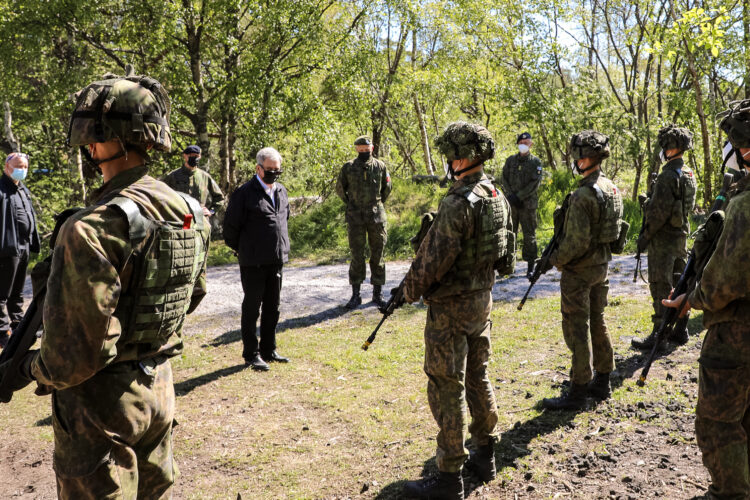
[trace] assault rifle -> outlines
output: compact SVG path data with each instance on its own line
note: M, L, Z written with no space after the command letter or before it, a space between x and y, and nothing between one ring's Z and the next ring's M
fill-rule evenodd
M46 293L46 279L49 273L52 258L51 255L43 261L36 265L31 274L33 283L40 283L39 287L34 285L34 296L23 317L12 333L7 345L0 353L0 364L11 362L0 380L0 403L7 403L11 400L14 390L18 383L19 371L20 366L28 352L37 340L37 333L43 325L43 312ZM60 229L65 221L72 215L76 213L81 208L70 208L56 216L56 225L51 235L49 245L53 250Z
M666 308L661 322L655 336L655 341L645 365L637 382L637 386L644 386L653 361L666 334L673 329L685 304L689 294L695 289L697 277L701 275L708 261L713 254L721 234L721 230L716 230L706 250L697 255L695 245L691 250L686 265L673 291L668 298L672 299L684 294L685 296L677 308ZM724 213L720 211L726 200L726 195L734 178L731 173L725 173L722 188L713 204L706 225L712 224L717 228L723 226Z
M568 195L564 201L561 207L554 216L555 222L554 226L555 228L553 236L543 251L541 256L535 263L529 286L517 308L520 311L523 307L532 289L541 276L547 272L551 267L549 260L554 252L558 249L564 226L565 216L568 206L570 195Z
M636 241L639 241L645 230L646 224L645 204L649 197L651 196L654 184L658 175L656 171L649 175L649 183L646 195L639 195L639 199L643 197L640 202L641 213L643 214L641 227ZM637 282L638 275L641 274L642 257L641 256L641 249L637 246L635 258L636 262L633 279L633 283Z
M405 302L403 291L405 277L393 292L384 307L378 309L383 315L383 316L373 332L363 344L362 349L366 351L374 341L378 331L386 319L397 309L402 306Z

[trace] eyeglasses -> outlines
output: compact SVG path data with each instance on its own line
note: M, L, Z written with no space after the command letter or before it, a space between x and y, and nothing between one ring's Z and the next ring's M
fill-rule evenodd
M14 158L20 158L25 159L28 164L29 159L28 155L24 153L20 153L16 152L18 153L12 153L7 156L5 162L7 164L11 162Z

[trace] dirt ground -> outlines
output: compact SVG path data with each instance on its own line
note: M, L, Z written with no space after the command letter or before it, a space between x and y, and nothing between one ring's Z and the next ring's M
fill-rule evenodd
M181 473L174 498L398 498L404 479L434 472L434 431L423 394L417 394L425 381L418 358L404 376L402 393L357 393L352 386L367 387L374 374L359 369L358 358L331 360L340 347L324 336L334 329L352 330L354 339L378 317L371 302L359 311L348 314L341 306L350 296L345 265L309 266L298 264L285 267L279 331L290 337L304 334L307 360L296 354L293 376L273 369L260 386L256 375L238 363L237 341L242 293L237 266L224 266L208 270L209 294L185 327L189 350L175 369L178 420L186 419L175 430L176 453ZM672 351L654 367L645 393L641 394L632 382L645 357L628 349L632 319L611 329L616 348L615 397L605 403L590 402L586 411L553 413L533 409L539 398L557 393L565 380L569 359L560 339L544 334L505 340L512 348L495 345L495 351L513 353L491 365L501 417L496 455L500 472L497 480L488 485L475 484L469 477L466 487L469 498L600 498L623 499L658 498L702 498L709 483L694 437L694 408L697 395L697 362L701 339L694 335L688 345ZM51 455L53 446L48 404L25 394L0 409L0 420L35 428L35 437L6 426L0 430L0 498L48 499L56 497ZM514 318L512 311L528 285L523 262L515 276L497 283L492 293L496 301L493 337L522 328L540 332L543 325L560 322L554 297L559 291L559 274L551 271L540 280L527 306L533 311L511 325L495 318ZM615 317L642 316L649 289L643 282L632 283L633 257L619 257L610 264L610 314ZM417 355L423 315L418 307L403 317L404 329L414 333L405 341ZM389 287L396 285L408 266L405 262L388 263ZM404 365L403 358L384 358L385 364ZM701 330L699 318L691 321L691 333ZM284 477L279 466L299 472ZM388 356L398 356L409 350L404 346ZM528 339L527 350L513 348ZM370 295L369 285L362 287L365 300ZM277 421L257 416L282 415ZM346 470L344 477L334 474L338 468ZM380 429L370 429L374 418ZM287 347L294 355L297 343Z

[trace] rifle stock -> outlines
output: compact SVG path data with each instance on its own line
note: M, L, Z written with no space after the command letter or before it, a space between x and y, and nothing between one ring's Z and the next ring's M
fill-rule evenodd
M404 301L403 289L405 278L404 278L396 289L396 293L392 294L384 307L380 311L383 315L377 326L360 348L366 351L376 338L377 333L384 322L394 311L403 305Z

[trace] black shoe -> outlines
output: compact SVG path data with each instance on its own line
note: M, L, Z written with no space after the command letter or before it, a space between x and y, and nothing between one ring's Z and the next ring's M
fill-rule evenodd
M584 408L586 401L587 385L583 384L572 384L569 391L559 397L553 398L544 398L542 401L542 405L545 409L554 410L576 410Z
M273 362L286 363L290 362L289 358L284 357L280 355L274 350L270 353L264 354L260 354L263 360L268 363Z
M259 353L256 353L252 359L245 359L245 365L251 366L253 370L260 371L269 371L270 367L262 358Z
M676 323L673 329L668 337L668 340L678 345L684 345L688 342L689 338L689 334L688 330L687 325L689 319L688 315L683 318L679 318Z
M360 285L358 284L356 285L352 285L352 295L351 297L345 306L346 309L354 309L361 305L362 301L360 293Z
M470 455L464 466L464 470L478 478L484 483L488 483L496 478L496 470L494 448L494 440L491 440L488 444L480 447L475 451L470 451Z
M387 305L382 295L382 285L373 285L373 293L372 300L380 310Z
M631 339L631 346L636 349L645 350L652 349L655 343L656 339L656 334L659 326L654 326L652 332L646 337L642 339Z
M588 394L600 400L606 400L611 396L610 373L596 373L592 381L588 385Z
M437 475L428 477L417 481L408 481L404 486L402 492L402 496L409 498L414 498L432 500L464 500L463 480L460 472L453 473L439 472Z

